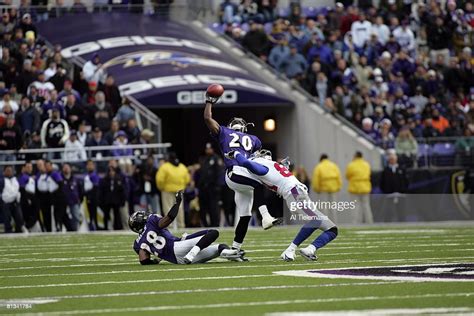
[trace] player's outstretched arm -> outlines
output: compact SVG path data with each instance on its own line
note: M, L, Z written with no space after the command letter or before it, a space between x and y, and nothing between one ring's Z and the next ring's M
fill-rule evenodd
M226 157L230 159L234 159L237 161L238 165L244 167L250 171L252 173L256 175L262 176L268 173L269 169L265 166L256 162L249 160L243 155L236 151L233 151L226 154Z
M159 228L165 228L169 226L173 221L176 217L178 213L182 200L183 195L183 191L180 191L176 193L176 201L175 203L170 210L167 215L160 219L159 224L158 222Z
M220 126L218 122L212 118L212 107L218 100L218 98L216 98L209 96L206 92L206 103L204 113L204 120L206 125L212 134L213 134L217 135L219 132Z
M158 264L159 262L159 260L150 258L150 254L146 251L144 249L140 249L139 254L139 261L141 265L147 265Z

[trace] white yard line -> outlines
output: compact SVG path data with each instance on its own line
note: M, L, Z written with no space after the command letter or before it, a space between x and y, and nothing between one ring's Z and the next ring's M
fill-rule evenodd
M67 251L51 251L49 252L23 253L15 254L7 254L3 256L8 259L1 259L5 262L8 262L10 257L19 257L24 256L30 258L35 255L54 255L56 254L61 255L66 254L73 255L75 252ZM325 256L355 255L361 255L361 252L350 252L342 253L335 250L330 247L322 250ZM426 249L424 250L412 250L390 251L384 251L383 254L391 253L395 254L402 253L408 253L431 252L439 252L439 250L431 249ZM109 254L118 253L126 253L131 254L134 252L130 249L124 249L122 250L114 250L108 251ZM474 251L474 248L467 249L463 248L461 249L444 249L443 252L453 252L460 251L464 252L469 251ZM279 249L266 249L266 251L282 251L287 247L283 247ZM87 253L98 253L94 250L88 250L86 251L81 251L80 254ZM378 254L381 252L375 251L369 251L362 254ZM248 253L252 253L255 250L250 250L251 248L244 247ZM129 257L127 256L120 256L123 257ZM285 243L284 246L288 246Z
M238 279L245 278L258 278L265 277L270 278L275 277L275 275L269 274L262 274L258 275L240 275L224 276L202 277L173 278L163 279L162 277L158 280L154 279L136 280L107 281L73 283L47 284L28 285L8 286L1 286L0 290L11 289L37 288L56 287L68 287L85 286L94 285L92 286L111 284L123 284L146 283L169 282L185 281L204 280ZM152 269L147 272L153 271Z
M105 241L103 245L97 246L90 243L72 243L66 244L62 243L48 244L42 244L35 246L30 245L26 246L16 245L18 246L6 246L0 247L0 252L20 252L32 250L46 249L71 248L72 250L93 249L100 249L109 248L112 246L132 247L133 243L133 239L131 242L109 242ZM334 246L341 245L341 246L348 245L355 247L359 246L363 246L367 244L378 245L388 245L412 243L414 238L410 237L410 239L380 240L384 238L378 238L371 240L363 238L359 240L349 239L346 241L341 241L338 238L333 244ZM290 243L291 238L287 238L287 239L262 241L262 242L245 243L246 247L243 248L261 247L286 246ZM465 238L460 238L471 242L474 237L462 236ZM463 240L456 240L457 243L451 243L454 245L463 245L464 243L459 242ZM425 243L426 246L434 243ZM422 239L432 239L430 238L419 238ZM451 239L454 236L450 236Z
M127 270L111 271L89 272L67 273L36 274L1 276L0 279L23 278L46 277L80 276L93 275L120 274L142 274L170 272L179 271L181 272L207 270L213 270L217 269L222 270L250 269L267 268L285 268L284 264L277 266L275 264L261 265L249 265L245 264L237 265L221 261L222 265L212 264L214 265L180 268L161 268L141 270ZM414 262L438 259L436 258L416 258L408 259L403 258L399 259L390 259L368 260L343 260L323 261L318 264L337 264L341 263L345 264L364 263L371 263L375 262L380 263ZM289 263L285 267L306 266L310 265L317 268L318 263L314 262L308 262L304 263ZM466 257L462 258L458 257L443 258L443 259L464 260L472 259L473 257ZM459 262L443 262L438 264L449 264L460 263ZM0 289L9 288L7 287L0 287Z
M315 288L333 287L356 286L362 286L385 285L391 284L408 283L401 281L381 281L377 282L365 282L343 283L334 283L311 285L285 285L263 286L241 287L210 288L199 289L179 290L154 291L138 292L121 292L115 293L95 294L73 295L54 296L44 297L23 298L15 299L13 300L53 300L76 299L101 298L137 296L158 295L166 295L185 294L200 293L219 292L242 291L280 290L292 289Z
M92 309L86 310L69 310L52 312L36 313L26 313L22 315L65 315L88 314L121 313L127 313L150 312L154 311L177 310L202 309L224 308L227 309L234 307L270 306L278 305L311 304L337 302L378 301L376 300L405 300L429 298L462 297L470 297L474 295L474 292L463 292L461 293L427 294L400 295L386 296L369 296L347 297L322 298L316 299L279 300L277 301L262 301L240 302L227 302L215 304L207 304L197 305L199 304L183 305L153 306L145 306L125 308Z
M459 243L442 243L438 244L414 244L410 245L411 248L416 247L422 248L425 247L450 247L461 246L465 247L473 245L473 243L457 244ZM74 258L29 258L28 261L62 261L81 260L88 261L91 257L85 257L83 256L79 257L75 256ZM7 255L0 259L0 263L8 264L9 263L21 263L25 261L21 259L10 259ZM278 249L273 248L269 249L260 249L248 250L248 253L267 252L281 251L285 249ZM336 243L326 250L323 251L337 251L341 249L352 249L356 248L355 246L349 247L339 247ZM388 247L393 248L393 244L387 243L387 246L363 246L364 249L369 249L386 248ZM126 258L131 256L103 256L99 257L92 257L95 261L95 259L101 260L102 257L105 261L107 257L108 258ZM129 250L130 254L132 254L132 250ZM465 249L459 249L460 252ZM71 251L70 254L74 254ZM284 244L285 246L288 244Z

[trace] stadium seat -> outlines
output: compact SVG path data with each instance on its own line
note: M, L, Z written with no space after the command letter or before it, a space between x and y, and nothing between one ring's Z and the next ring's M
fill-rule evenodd
M451 143L436 143L432 148L432 161L433 165L440 166L450 166L454 164L455 153L456 151L454 145Z
M432 150L430 145L428 144L420 144L418 147L418 166L421 167L427 166L429 164L429 160L431 153Z

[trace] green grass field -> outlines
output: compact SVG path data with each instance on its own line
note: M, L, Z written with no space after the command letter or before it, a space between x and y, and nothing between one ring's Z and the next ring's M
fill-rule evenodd
M251 262L238 263L219 261L197 265L175 265L164 263L152 266L140 266L131 247L135 234L69 234L0 238L0 314L26 313L30 314L59 315L89 314L154 315L158 314L175 315L259 315L271 313L304 311L321 312L359 310L384 310L404 308L411 312L444 313L474 313L474 282L412 282L408 281L313 278L283 276L272 273L276 271L365 266L384 266L474 262L474 226L461 226L450 227L436 226L404 226L342 228L337 239L319 252L319 262L307 262L300 255L294 263L279 261L279 257L298 229L282 227L266 231L257 229L249 231L244 248ZM233 235L231 230L221 231L219 241L230 243ZM15 302L27 305L10 305Z

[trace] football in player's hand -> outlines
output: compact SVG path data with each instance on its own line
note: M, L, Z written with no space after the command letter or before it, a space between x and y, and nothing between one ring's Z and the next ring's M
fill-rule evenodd
M208 86L207 91L206 91L208 95L215 98L219 98L223 94L224 90L223 86L219 84L210 84L212 85Z

